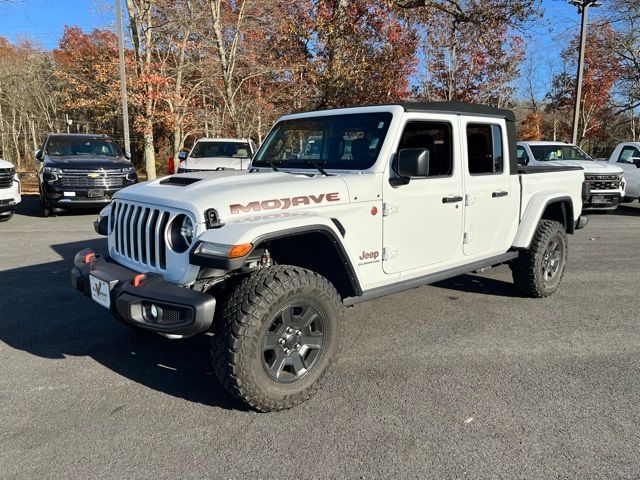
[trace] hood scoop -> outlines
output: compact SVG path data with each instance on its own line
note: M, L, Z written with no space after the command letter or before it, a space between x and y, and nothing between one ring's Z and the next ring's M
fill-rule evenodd
M176 176L172 176L167 178L160 181L159 184L166 185L188 186L201 180L203 180L199 178L187 177Z

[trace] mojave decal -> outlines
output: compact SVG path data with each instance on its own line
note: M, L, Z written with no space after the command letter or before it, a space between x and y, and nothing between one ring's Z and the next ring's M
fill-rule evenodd
M238 214L243 212L247 213L253 211L274 210L278 209L283 210L301 205L306 205L319 204L323 202L333 202L340 201L339 192L330 193L317 195L299 196L289 198L271 199L260 201L253 201L245 205L239 204L235 204L229 205L231 214Z

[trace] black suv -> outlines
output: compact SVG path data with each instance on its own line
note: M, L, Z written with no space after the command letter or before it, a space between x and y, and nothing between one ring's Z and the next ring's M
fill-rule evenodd
M115 192L138 181L137 175L128 153L123 153L113 139L106 135L82 134L49 134L42 148L36 152L36 158L39 162L39 190L44 216L48 217L53 210L76 208L99 207L108 203Z

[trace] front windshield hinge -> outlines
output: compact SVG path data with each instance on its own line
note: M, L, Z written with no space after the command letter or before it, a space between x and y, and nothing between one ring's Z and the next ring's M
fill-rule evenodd
M383 217L389 216L398 213L398 207L391 204L387 202L383 202Z

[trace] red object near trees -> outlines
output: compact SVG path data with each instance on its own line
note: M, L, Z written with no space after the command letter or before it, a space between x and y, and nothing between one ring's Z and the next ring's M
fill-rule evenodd
M169 156L168 161L168 173L171 174L175 173L175 165L174 158L173 156Z

